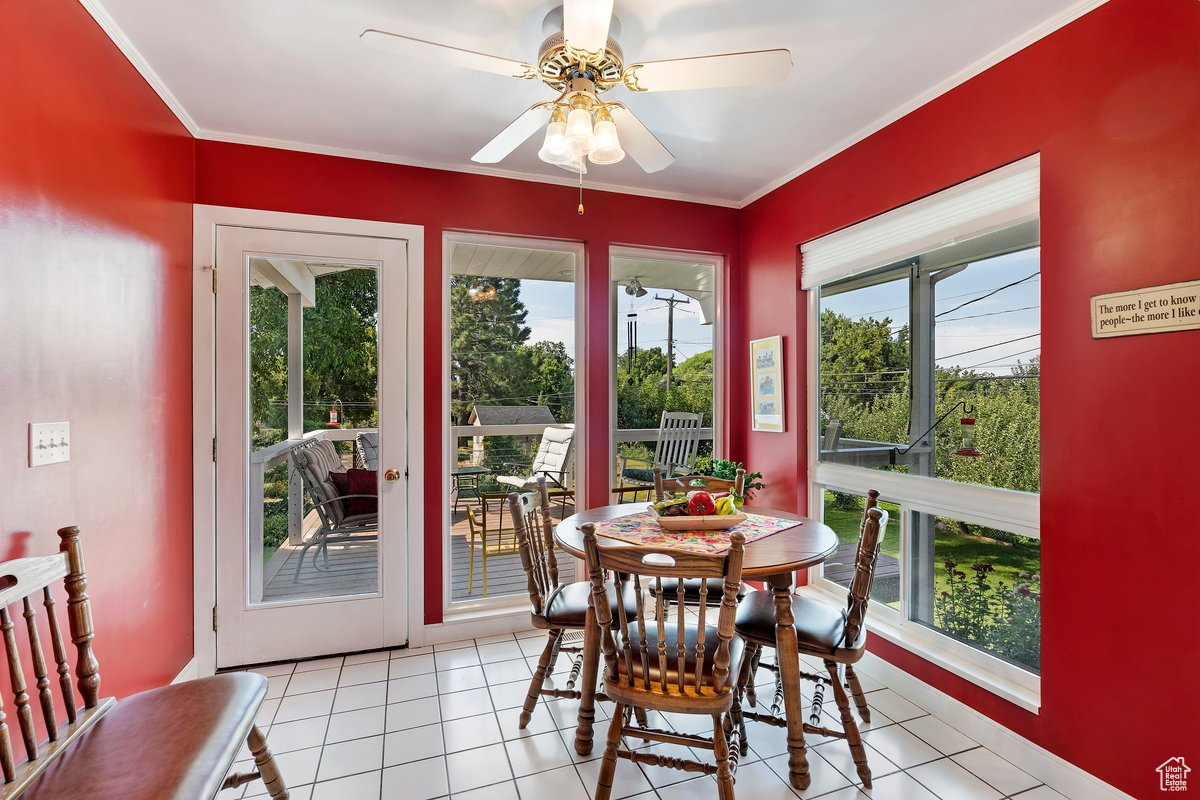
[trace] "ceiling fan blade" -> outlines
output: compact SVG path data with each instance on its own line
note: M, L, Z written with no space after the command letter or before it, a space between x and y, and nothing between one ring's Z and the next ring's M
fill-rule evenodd
M715 88L781 82L790 71L792 64L790 53L787 49L768 50L649 62L632 67L637 89L645 91L666 91Z
M536 105L525 112L511 123L473 156L472 160L478 163L496 163L502 160L539 130L546 125L548 118L546 109Z
M674 157L636 116L626 108L614 107L611 112L623 150L647 173L653 173L662 170L674 162Z
M596 51L603 51L606 46L613 8L613 0L564 0L563 15L564 37L569 44L577 50Z
M360 34L360 39L367 45L380 50L403 56L502 75L520 77L526 70L521 62L464 49L435 43L383 31L369 29Z

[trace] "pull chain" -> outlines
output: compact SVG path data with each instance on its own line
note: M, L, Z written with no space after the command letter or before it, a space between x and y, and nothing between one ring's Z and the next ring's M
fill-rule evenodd
M583 187L583 171L584 169L581 158L579 173L579 203L577 212L581 217L585 212L583 201L583 197L582 193Z

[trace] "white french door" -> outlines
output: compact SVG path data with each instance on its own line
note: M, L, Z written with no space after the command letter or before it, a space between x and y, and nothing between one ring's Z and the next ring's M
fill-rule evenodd
M407 242L402 239L217 225L215 262L216 666L223 667L401 645L407 640L407 529L408 487L406 399ZM317 446L339 462L334 472L361 467L373 471L345 473L357 483L350 491L334 486L333 493L360 496L325 505L339 521L321 515L297 468L296 452L311 452ZM341 524L351 515L360 522L353 526Z

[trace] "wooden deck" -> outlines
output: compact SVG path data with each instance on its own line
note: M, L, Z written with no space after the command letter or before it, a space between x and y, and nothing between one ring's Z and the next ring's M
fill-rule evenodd
M872 600L889 604L897 603L899 599L900 563L895 557L880 553L877 557L875 577L871 593ZM855 571L855 560L857 543L842 541L837 550L824 564L824 574L825 578L848 588Z
M329 570L324 569L324 560L314 564L315 546L304 555L298 580L293 580L302 547L284 544L264 568L263 602L273 602L372 593L378 590L377 542L368 534L329 547ZM478 510L478 500L460 501L458 512L452 512L451 543L451 597L454 602L526 593L526 579L518 554L492 556L488 558L488 592L484 596L482 582L482 559L478 550L475 557L473 585L470 589L470 555L467 508ZM314 511L305 518L304 533L306 539L319 527ZM551 512L556 519L563 518L563 506L556 501ZM565 514L573 513L574 505L568 501ZM511 529L511 522L505 527Z

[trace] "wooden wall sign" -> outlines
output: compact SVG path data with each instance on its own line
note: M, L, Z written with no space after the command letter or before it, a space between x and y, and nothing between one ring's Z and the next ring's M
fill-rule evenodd
M1200 329L1200 280L1152 287L1094 296L1091 299L1092 336L1097 338Z

